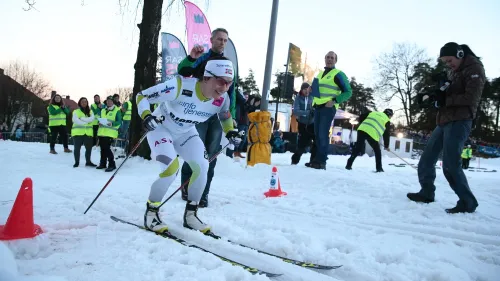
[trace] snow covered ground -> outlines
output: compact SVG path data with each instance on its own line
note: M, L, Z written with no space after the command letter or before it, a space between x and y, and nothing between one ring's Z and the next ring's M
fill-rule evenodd
M402 163L399 159L383 157L385 173L374 174L374 158L358 157L351 172L344 169L346 156L330 156L326 171L312 170L303 166L309 155L304 155L299 166L290 166L290 154L274 154L271 162L278 167L282 188L289 194L281 198L263 198L269 186L271 166L263 165L245 168L244 161L237 163L223 155L219 156L209 200L209 208L199 210L199 216L212 225L214 232L231 240L291 258L329 265L343 264L341 268L328 271L315 271L298 267L259 253L206 237L182 227L182 216L185 204L178 194L163 207L162 215L174 234L240 262L283 275L272 280L334 280L373 281L377 280L500 281L500 173L465 172L480 204L475 214L446 215L444 209L455 205L457 198L447 184L442 172L438 170L436 202L428 205L415 204L406 198L406 193L419 190L416 172L412 167L396 167L387 164ZM22 181L26 177L33 178L35 222L43 227L44 233L36 238L0 243L0 280L228 280L269 280L265 276L255 275L196 249L189 248L139 229L109 220L111 215L141 223L150 186L160 170L155 163L137 158L130 159L87 214L82 213L112 174L85 167L73 168L73 154L49 155L48 144L1 142L0 144L2 186L0 190L0 224L5 223ZM480 167L500 170L500 160L483 160ZM96 164L100 155L95 149L92 158ZM168 194L180 185L180 175Z

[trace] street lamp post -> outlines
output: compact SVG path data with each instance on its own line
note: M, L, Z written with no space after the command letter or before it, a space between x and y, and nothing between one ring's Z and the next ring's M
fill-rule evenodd
M268 111L268 101L270 93L270 82L272 74L272 65L274 52L275 38L278 12L279 0L273 0L271 19L269 34L267 51L264 78L262 94L262 98L260 107L261 111Z

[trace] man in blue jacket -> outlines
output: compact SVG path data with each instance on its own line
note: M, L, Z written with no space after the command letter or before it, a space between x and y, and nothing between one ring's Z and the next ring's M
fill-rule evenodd
M293 107L293 115L297 117L299 135L297 148L291 159L291 164L294 165L298 164L302 155L305 151L309 145L311 154L309 162L305 164L308 168L311 162L315 159L316 153L316 149L314 127L314 115L312 106L313 98L309 96L311 89L309 83L303 83L300 90L295 99Z

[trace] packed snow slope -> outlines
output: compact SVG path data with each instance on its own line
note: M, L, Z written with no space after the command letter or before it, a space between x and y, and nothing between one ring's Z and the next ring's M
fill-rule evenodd
M390 280L399 281L422 280L445 281L500 281L500 173L466 172L470 185L480 204L476 213L449 215L443 209L455 206L457 198L442 175L442 170L438 170L436 202L428 205L413 203L406 198L406 193L419 191L417 173L411 166L397 167L389 164L401 164L401 160L387 157L383 159L385 173L374 173L375 160L366 156L357 159L351 172L344 169L347 158L343 156L330 156L326 171L308 169L304 165L310 155L304 155L299 166L290 166L290 154L272 154L272 164L278 167L281 187L289 195L279 198L264 198L263 193L268 190L272 166L245 167L244 161L236 162L224 155L219 156L209 198L209 207L198 212L200 218L210 224L214 232L227 239L290 258L328 265L343 264L341 268L328 271L315 271L288 264L278 259L207 237L181 226L185 203L177 193L162 209L161 214L173 233L193 243L245 264L282 275L274 280L335 280L368 281ZM150 185L160 172L157 163L136 157L128 160L92 208L84 215L84 211L112 174L86 167L73 168L73 154L66 154L57 146L59 155L50 155L48 144L0 141L2 187L0 191L0 223L5 224L23 178L31 177L34 184L34 220L45 232L36 238L0 243L0 280L149 280L269 280L265 275L255 275L196 249L189 248L134 227L112 221L110 215L142 223ZM480 167L500 170L500 160L483 160ZM167 194L171 194L180 184L180 175ZM95 148L91 157L98 164L99 151Z

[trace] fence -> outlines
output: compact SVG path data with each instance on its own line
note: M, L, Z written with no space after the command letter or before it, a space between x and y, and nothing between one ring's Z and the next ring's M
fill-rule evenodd
M16 134L15 132L11 134L10 132L1 132L0 135L0 139L7 140L19 141L24 142L34 142L47 143L48 141L47 133L41 132L22 132L20 138L17 138Z

